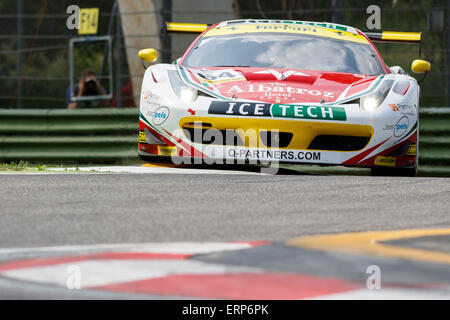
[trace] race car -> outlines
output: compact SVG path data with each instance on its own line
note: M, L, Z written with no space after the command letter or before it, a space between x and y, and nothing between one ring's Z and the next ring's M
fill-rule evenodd
M405 32L363 32L353 27L323 22L272 20L231 20L212 25L179 23L166 23L167 32L200 33L181 58L170 64L154 64L146 69L141 88L138 153L142 160L150 161L156 157L166 157L174 161L199 160L203 163L288 163L349 166L371 168L372 175L402 175L413 176L417 175L419 130L418 122L420 89L417 81L398 66L388 68L372 41L391 41L421 43L421 33ZM425 74L432 68L429 62L418 59L412 62L411 71ZM155 49L145 49L138 53L143 61L153 62L158 58Z

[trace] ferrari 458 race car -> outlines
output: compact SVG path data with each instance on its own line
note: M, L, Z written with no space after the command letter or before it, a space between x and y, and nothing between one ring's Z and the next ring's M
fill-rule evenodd
M151 161L152 157L166 157L175 159L196 159L208 163L292 163L370 167L373 174L417 175L419 87L417 81L398 66L388 68L371 40L380 41L421 42L421 33L393 32L364 33L352 27L328 23L272 20L232 20L211 25L170 23L166 25L168 32L196 32L201 33L182 56L172 64L155 64L146 69L141 90L138 156ZM431 65L423 60L413 60L412 71L423 74L429 71ZM139 58L152 62L156 60L156 52L153 48L139 51Z

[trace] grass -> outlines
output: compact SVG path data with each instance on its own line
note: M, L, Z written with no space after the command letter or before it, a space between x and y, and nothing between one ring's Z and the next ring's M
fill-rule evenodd
M22 161L22 160L18 162L14 162L14 161L8 164L6 163L0 163L0 171L24 171L28 169L29 167L29 163L26 161Z
M13 161L9 163L1 163L0 161L0 172L33 172L46 171L48 167L47 165L41 163L35 164L31 164L27 161L19 160L21 161Z
M17 172L30 173L37 173L41 172L50 173L64 172L68 173L81 172L79 165L56 164L54 163L47 164L39 163L31 163L27 161L21 160L20 161L4 162L0 162L0 173L4 173L6 172L13 173ZM98 171L92 170L89 172L96 172ZM57 168L64 171L58 170L53 170Z

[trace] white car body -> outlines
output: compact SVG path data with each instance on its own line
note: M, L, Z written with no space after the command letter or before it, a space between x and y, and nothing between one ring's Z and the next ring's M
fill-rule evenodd
M278 162L369 167L417 169L419 96L419 87L416 80L398 67L388 68L384 65L385 73L374 76L355 74L342 75L344 80L332 78L342 74L312 70L281 68L245 68L241 67L201 68L187 67L182 64L185 56L173 64L157 64L147 68L142 84L140 104L140 127L139 156L147 160L154 156L201 158L207 162L251 161L261 162L274 161ZM240 135L242 143L220 143L219 132L226 142L225 130L232 130ZM369 99L388 87L389 91L381 103L371 110L373 102ZM262 131L269 131L272 138L271 145L262 140ZM180 89L175 92L172 80L175 76L179 78ZM314 27L322 32L336 32L332 28ZM362 39L364 35L358 30L347 27ZM208 29L227 27L227 21ZM245 142L247 136L255 135L256 141ZM208 143L215 137L217 143ZM271 21L271 25L283 23ZM203 137L191 137L195 134Z

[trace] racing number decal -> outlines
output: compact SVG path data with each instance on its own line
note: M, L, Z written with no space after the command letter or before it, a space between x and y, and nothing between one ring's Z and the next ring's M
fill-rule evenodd
M217 80L221 78L232 78L233 76L231 73L227 72L223 72L217 75L209 74L198 73L198 75L206 79L207 80L212 81Z
M197 76L201 78L205 82L218 84L217 83L229 82L234 81L243 81L246 79L239 73L232 69L226 69L224 70L203 70L197 73Z

